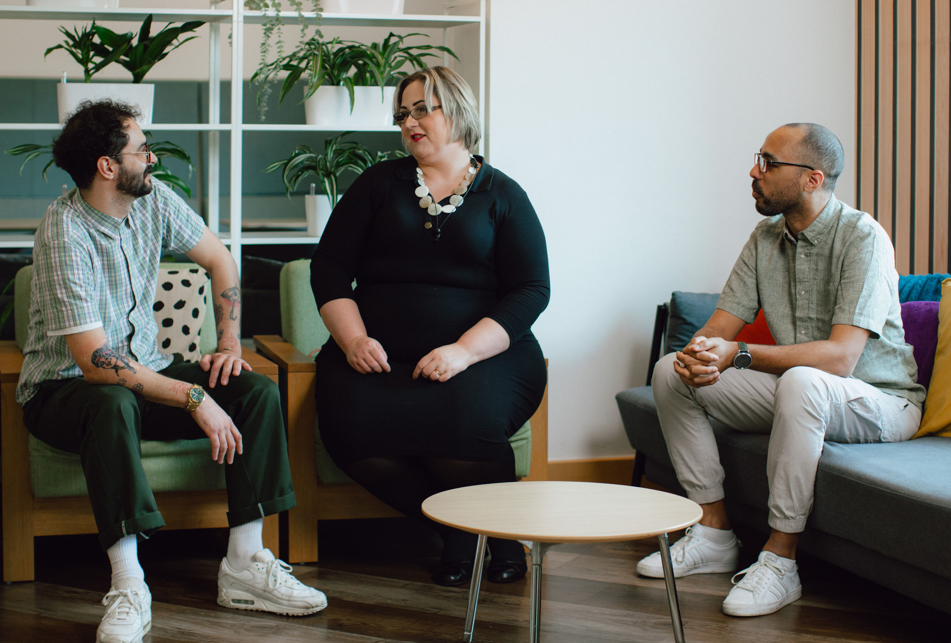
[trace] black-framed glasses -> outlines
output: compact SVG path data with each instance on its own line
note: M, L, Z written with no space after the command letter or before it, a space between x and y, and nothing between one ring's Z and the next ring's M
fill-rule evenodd
M152 151L150 145L146 142L144 145L145 149L141 151L131 152L124 152L116 154L115 156L132 155L138 155L145 154L147 160L151 157Z
M433 111L441 109L442 105L434 105L431 111L424 104L415 107L410 110L401 110L393 114L394 121L398 124L402 124L410 116L411 116L418 121L427 116Z
M815 171L815 168L807 165L792 163L778 161L766 158L760 153L754 153L754 161L757 165L761 173L766 173L771 165L781 165L801 167Z

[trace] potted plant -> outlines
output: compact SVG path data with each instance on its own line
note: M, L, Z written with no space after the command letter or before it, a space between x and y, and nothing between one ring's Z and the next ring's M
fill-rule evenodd
M149 14L143 22L138 34L129 33L119 34L93 22L91 26L70 32L61 25L60 30L66 37L65 41L46 50L44 57L57 50L65 50L84 70L84 83L67 84L65 75L62 83L57 86L59 119L62 124L82 101L112 98L138 106L141 112L140 124L151 124L154 85L141 84L145 75L171 52L198 36L182 38L183 34L191 33L204 24L200 21L187 22L175 28L170 22L156 34L151 33L153 15ZM132 74L132 85L107 83L90 84L92 77L112 63L118 63Z
M159 160L150 173L153 177L181 190L186 196L191 197L191 191L187 183L181 178L170 171L164 163L163 159L174 159L185 163L188 169L188 179L190 179L194 168L189 155L179 146L166 140L150 144L151 150ZM7 150L3 153L13 156L27 155L22 164L20 170L21 177L26 164L39 157L52 153L52 144L47 145L25 144ZM43 179L48 182L47 173L55 161L51 158L42 170ZM149 139L153 136L150 132L144 132Z
M409 73L427 67L426 58L437 57L436 52L443 52L458 60L457 56L450 48L440 45L405 45L405 39L415 36L428 36L418 33L398 35L391 32L382 42L367 44L335 38L329 41L322 41L318 35L301 44L296 50L259 69L252 79L272 79L282 72L287 72L278 100L283 101L297 81L303 78L307 83L304 94L307 124L335 128L351 127L382 128L392 125L392 101L397 83ZM373 94L379 90L379 98Z
M351 141L341 142L342 138L354 132L348 131L324 141L324 154L317 154L309 146L299 145L288 158L273 163L263 170L268 173L280 170L288 199L305 177L315 174L327 199L319 199L313 193L305 197L309 236L319 236L338 200L338 180L346 170L358 175L374 164L392 157L397 158L407 156L406 152L399 150L391 152L378 152L374 155L362 144Z

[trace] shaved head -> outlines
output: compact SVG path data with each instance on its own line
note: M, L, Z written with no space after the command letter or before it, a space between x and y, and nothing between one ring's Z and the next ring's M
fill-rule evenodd
M824 177L823 186L829 194L833 191L837 180L844 168L845 158L843 147L838 138L827 128L821 125L813 123L788 123L784 127L796 129L802 133L802 138L799 143L800 162L811 166L823 172Z

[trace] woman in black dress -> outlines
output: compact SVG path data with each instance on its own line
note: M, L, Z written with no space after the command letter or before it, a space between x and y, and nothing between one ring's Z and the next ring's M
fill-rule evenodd
M471 578L476 536L433 523L424 517L419 506L428 496L451 488L515 480L514 456L508 440L533 414L542 399L547 376L542 352L530 328L549 301L549 274L544 234L527 195L514 181L469 152L482 137L476 104L466 81L448 68L434 67L406 77L397 89L393 109L410 157L379 163L361 174L336 206L312 260L312 285L320 314L332 336L317 357L317 417L323 443L339 467L378 498L408 516L427 522L439 531L445 545L436 584L461 585ZM492 559L486 574L491 582L512 582L525 576L525 554L519 542L488 539Z

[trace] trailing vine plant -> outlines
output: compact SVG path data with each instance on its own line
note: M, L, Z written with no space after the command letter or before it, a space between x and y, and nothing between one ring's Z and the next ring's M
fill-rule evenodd
M273 47L275 59L279 60L285 57L285 43L283 35L284 23L282 16L282 0L244 0L245 9L264 12L263 35L259 51L259 70L269 66ZM297 15L301 29L300 38L301 44L307 40L308 27L304 12L304 1L308 2L311 9L316 13L315 38L323 38L320 29L322 10L319 0L286 0ZM264 76L258 76L257 83L263 85L259 90L259 110L260 120L264 121L267 108L267 99L271 92L271 78Z

